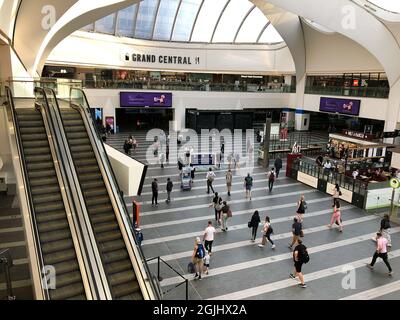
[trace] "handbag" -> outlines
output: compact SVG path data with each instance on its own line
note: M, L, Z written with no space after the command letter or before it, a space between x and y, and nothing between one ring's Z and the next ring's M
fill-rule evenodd
M304 233L303 230L300 230L300 237L304 237Z
M252 228L252 224L250 220L248 223L248 228Z
M227 213L227 217L231 218L232 216L232 211L229 209Z

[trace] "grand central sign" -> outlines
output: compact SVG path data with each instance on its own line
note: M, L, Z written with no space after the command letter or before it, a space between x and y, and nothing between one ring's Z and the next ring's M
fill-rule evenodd
M200 65L200 56L188 56L166 55L145 54L139 53L131 53L133 54L125 53L125 61L131 61L137 63L154 63L163 64L186 65Z

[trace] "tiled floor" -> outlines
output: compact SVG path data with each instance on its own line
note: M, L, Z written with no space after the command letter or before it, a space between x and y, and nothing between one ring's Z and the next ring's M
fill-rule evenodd
M400 299L399 277L400 263L400 228L394 225L392 229L393 248L390 254L390 261L395 274L389 278L385 265L379 261L372 272L365 266L374 252L375 245L371 238L378 229L380 218L366 213L351 205L343 203L344 232L340 234L336 228L329 230L326 226L329 222L332 210L330 197L316 190L286 177L283 171L276 183L272 193L268 193L265 169L257 166L252 172L254 180L252 200L245 200L243 185L243 175L249 170L235 171L231 198L226 196L225 171L218 172L213 186L231 206L234 215L229 221L229 232L218 232L214 243L210 274L201 281L193 280L193 276L187 273L187 268L193 248L195 237L202 235L208 220L214 221L214 211L209 206L213 196L206 193L205 173L197 173L192 191L181 191L177 168L175 162L162 169L157 165L149 166L142 195L137 200L141 202L141 225L144 235L143 250L147 258L160 256L190 280L189 287L189 299L336 299L357 297L359 299ZM309 248L311 261L303 267L308 288L304 289L297 287L297 281L289 279L289 274L292 270L291 252L287 246L290 240L291 222L295 212L295 204L301 194L305 195L308 207L304 223L304 244ZM274 230L273 240L277 243L273 251L269 245L261 249L258 246L261 237L260 226L256 243L250 241L251 230L246 225L255 209L260 211L262 221L269 214ZM161 265L162 287L164 291L169 291L183 280L166 267ZM155 176L159 180L159 205L156 209L151 206L151 181ZM185 299L185 289L183 285L168 292L164 297L170 299ZM171 204L166 204L165 183L168 176L174 183ZM138 152L144 152L149 144L145 142L145 134L135 133L140 145ZM108 142L112 145L124 137L109 137ZM131 209L131 198L126 197L127 207ZM154 272L158 266L154 263L149 264Z

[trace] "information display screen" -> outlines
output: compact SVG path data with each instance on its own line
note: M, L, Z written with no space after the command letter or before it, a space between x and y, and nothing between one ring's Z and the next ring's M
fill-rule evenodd
M358 116L360 111L360 106L361 102L360 100L346 99L331 98L321 97L320 100L320 106L319 110L324 112L335 113L343 114L348 115Z
M143 92L120 92L120 107L172 107L172 93Z

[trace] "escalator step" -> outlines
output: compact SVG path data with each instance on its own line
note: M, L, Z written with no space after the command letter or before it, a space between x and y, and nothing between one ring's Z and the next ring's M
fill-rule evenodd
M111 241L108 242L102 243L99 244L99 248L101 252L106 253L111 251L115 251L124 248L125 250L125 244L123 240L121 239L117 240Z
M38 195L50 193L59 192L59 186L54 184L53 186L49 186L43 187L45 186L40 186L32 187L31 185L31 189L32 195Z
M66 119L64 118L63 122L66 127L72 127L83 126L83 122L81 118L79 117L80 118L72 119Z
M35 205L35 212L38 213L55 211L59 210L64 209L64 205L62 202L58 201L54 202Z
M52 185L58 185L58 181L56 177L55 176L46 178L35 179L30 182L31 186L31 187L44 186L46 187Z
M51 177L56 176L56 173L54 169L50 169L52 170L38 170L34 171L30 170L28 173L29 178L33 179L45 177Z
M75 154L73 154L74 162L75 160L76 159L95 159L95 155L94 155L93 151L89 151L91 152L82 152Z
M139 291L135 292L137 293L133 293L131 294L126 296L122 296L117 299L121 300L135 300L133 301L143 300L143 297L141 292Z
M111 222L104 223L96 224L93 227L94 231L99 234L105 232L119 230L119 226L117 222L115 221Z
M58 290L51 290L50 292L50 296L52 300L65 300L71 297L77 296L80 295L84 295L84 288L81 280L80 282L67 286L62 287L57 289Z
M106 268L110 267L112 274L113 265L115 264L119 266L122 263L126 263L126 261L128 261L130 265L130 269L132 266L129 260L129 256L128 253L125 248L123 249L117 250L104 253L103 254L104 263L106 264ZM122 269L122 264L121 267Z
M76 262L76 254L73 248L69 248L69 249L63 251L57 252L53 252L48 254L44 257L44 261L46 265L54 265L58 263L64 263L62 262L71 263L74 259Z
M91 220L93 224L103 223L113 221L115 221L115 216L110 214L99 214L91 217Z
M39 127L43 128L43 121L41 120L29 120L21 119L19 116L18 118L19 124L21 128L24 127L24 128L31 127Z
M92 151L93 150L91 145L90 144L88 145L72 146L70 148L73 154L74 153L85 152Z
M85 132L76 132L72 133L68 132L67 133L68 140L72 139L87 138L87 133Z
M20 133L23 134L46 134L45 129L42 127L21 127L20 129Z
M33 198L34 200L34 204L42 204L48 202L54 202L58 201L60 202L62 201L62 197L60 193L58 192L56 193L49 193L41 195L37 195Z
M29 148L33 148L48 147L49 143L48 140L39 140L35 141L27 141L23 142L23 145L24 149Z
M104 204L110 204L111 207L110 199L107 193L106 195L89 197L88 196L84 197L86 198L86 204L89 206L94 206Z
M57 272L57 279L56 277L57 283L57 287L62 290L62 287L68 286L73 284L81 282L81 276L80 271L73 271L75 272L71 272L63 274L58 274Z
M35 163L39 162L41 163L44 162L52 162L53 160L51 154L42 154L44 155L39 155L25 156L26 161L29 165L31 163Z
M73 261L68 261L59 263L52 265L55 267L57 275L59 275L70 272L79 271L79 265L77 261L75 260Z
M109 278L110 285L114 287L125 283L129 283L135 281L136 279L136 277L134 273L131 268L131 270L121 272L110 275Z
M69 225L67 219L63 219L59 220L56 220L39 223L39 227L41 232L52 232L54 231L66 229L67 230L69 229ZM41 239L42 241L46 241L45 240L42 235Z
M39 112L26 114L22 114L18 111L17 110L17 115L19 123L25 121L36 121L41 120L42 122L42 116Z
M127 254L125 258L126 259L119 261L115 262L106 264L105 269L105 270L107 274L112 274L124 271L130 270L132 269L132 265L130 260L127 258L129 258Z
M102 204L104 205L94 206L90 206L89 205L88 210L91 216L92 215L93 215L101 213L105 213L109 212L113 214L114 214L113 209L114 208L110 205L112 204Z
M63 245L61 242L65 240L69 240L72 243L70 230L67 228L68 229L63 228L65 229L60 229L53 231L44 231L40 230L41 235L40 236L40 242L46 245L50 243L54 244L59 241L59 245ZM45 229L52 227L50 226Z
M28 171L39 170L54 169L54 163L49 161L49 162L32 163L28 163L27 166Z
M68 133L87 132L86 131L85 127L81 124L80 126L71 126L65 125L65 128Z
M47 135L44 131L44 133L30 134L21 134L21 139L23 142L34 141L42 141L46 140L47 142Z
M77 166L77 170L78 174L83 174L96 173L100 175L101 174L98 166L96 165L89 165L85 166Z
M42 250L43 254L47 255L47 254L51 253L64 251L70 249L74 250L72 239L65 239L63 240L45 243L42 242Z
M98 166L97 163L96 159L92 158L91 159L87 159L77 160L73 162L75 163L77 167L88 166L93 165Z
M87 138L80 138L78 139L70 139L69 141L69 145L71 146L75 146L90 145L90 140Z
M30 148L24 148L24 154L25 156L38 155L51 154L51 151L49 147L34 148Z
M82 192L84 193L85 198L88 197L88 198L91 197L107 195L108 197L108 193L107 190L102 188L97 188L99 189L94 189L87 191Z
M140 289L139 285L137 281L133 281L131 282L122 284L112 287L112 292L114 293L114 297L115 299L119 299L121 297L134 294L135 293L140 291Z
M75 110L72 114L72 112L66 112L62 111L62 116L64 121L71 120L78 120L82 121L81 115L77 112Z
M102 181L92 181L88 182L81 182L82 189L84 190L88 190L98 188L100 189L101 187L105 188L104 186L104 182Z
M45 213L36 214L36 221L39 223L44 223L50 221L56 221L62 219L66 219L66 212L63 210L59 210L61 211L43 212Z
M121 234L118 232L114 232L112 233L104 233L97 236L96 237L99 243L103 243L108 241L112 241L121 239ZM111 216L115 217L112 215L111 215Z

